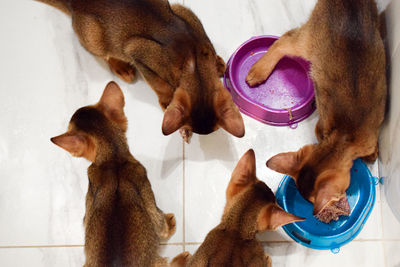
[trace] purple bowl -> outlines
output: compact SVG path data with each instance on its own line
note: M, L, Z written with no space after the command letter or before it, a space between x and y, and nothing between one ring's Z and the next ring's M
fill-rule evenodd
M249 87L245 79L252 65L265 54L268 49L279 37L266 35L251 38L240 46L229 59L227 69L224 78L224 85L230 92L235 103L239 107L240 111L253 118L270 125L285 126L294 124L303 120L313 113L315 109L314 91L313 82L309 76L310 66L309 62L301 58L293 58L285 57L280 60L271 74L265 82L255 87Z

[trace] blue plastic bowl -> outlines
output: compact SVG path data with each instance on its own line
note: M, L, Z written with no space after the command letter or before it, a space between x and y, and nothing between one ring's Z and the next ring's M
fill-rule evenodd
M315 249L329 249L334 253L338 253L341 247L355 238L362 229L372 210L374 205L376 192L375 187L378 183L378 178L373 177L365 164L361 159L357 159L354 164L351 170L351 180L350 185L346 192L351 211L350 216L342 216L336 221L332 221L328 224L321 222L312 215L313 205L302 197L298 191L293 179L288 176L284 177L279 186L276 195L278 203L285 211L306 218L306 221L292 223L282 227L286 233L293 239L304 246Z

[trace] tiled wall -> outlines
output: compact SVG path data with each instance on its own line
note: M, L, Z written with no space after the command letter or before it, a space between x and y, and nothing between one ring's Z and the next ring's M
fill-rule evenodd
M390 66L389 107L380 140L380 173L383 178L384 185L381 189L382 203L382 216L384 245L388 266L400 266L400 257L396 256L400 250L400 244L398 240L400 239L400 137L400 43L400 0L392 0L387 9L387 22L388 30L387 35L388 50L391 66Z
M83 159L73 158L50 142L49 138L65 131L70 117L77 108L97 101L108 80L115 80L122 86L126 102L125 111L129 120L128 139L132 154L146 167L159 206L166 212L174 212L177 220L177 231L173 237L162 244L162 255L172 257L184 250L195 251L206 235L219 222L225 202L224 194L231 172L240 156L251 146L256 151L258 176L275 191L282 176L266 168L265 163L269 157L279 152L296 150L304 144L315 142L314 127L317 120L316 112L296 128L266 126L244 115L247 136L239 140L220 130L208 136L194 136L190 145L183 144L179 134L163 137L161 130L162 112L158 105L156 96L140 77L131 85L117 79L103 62L83 49L72 30L70 18L50 7L29 0L25 1L0 1L0 31L1 35L0 86L0 267L50 266L80 266L84 263L82 223L87 182L86 170L89 163ZM202 21L218 53L226 60L240 44L252 36L264 34L280 35L306 21L316 1L310 0L175 0L192 8ZM280 230L261 235L266 251L271 254L274 266L366 266L399 266L400 231L383 197L378 189L377 201L371 216L359 236L335 255L328 251L311 250L294 243ZM376 163L371 168L374 175L378 175Z

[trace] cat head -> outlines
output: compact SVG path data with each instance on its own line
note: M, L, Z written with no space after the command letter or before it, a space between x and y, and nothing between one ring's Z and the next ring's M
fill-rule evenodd
M255 152L251 149L245 153L239 161L233 172L228 186L226 192L227 203L225 209L225 214L233 210L242 212L242 222L246 217L250 218L248 225L256 225L256 230L259 231L274 230L279 227L293 222L305 220L302 218L286 212L277 205L275 196L269 187L263 182L257 179L256 174ZM254 219L254 223L250 221Z
M52 142L64 149L76 157L84 157L93 163L99 158L103 158L115 152L119 149L124 149L126 145L125 133L127 129L127 121L123 109L125 104L123 94L118 85L114 82L107 83L107 85L98 103L94 105L84 107L77 110L70 120L67 132L58 136L51 138Z
M173 98L165 112L162 127L162 131L166 136L181 128L181 133L190 138L192 132L203 135L208 134L220 128L222 128L236 137L241 137L245 134L243 120L239 111L234 103L230 94L223 86L220 77L225 67L223 60L218 57L213 49L206 46L197 49L195 55L188 58L185 63L183 69L179 87L175 91Z
M340 156L336 156L333 152L322 148L317 145L307 145L296 152L280 153L267 161L267 166L271 169L284 174L288 175L293 178L299 191L302 196L314 205L313 211L313 215L325 222L329 222L333 219L337 219L341 215L349 215L350 209L346 196L346 190L350 183L350 166L344 164Z

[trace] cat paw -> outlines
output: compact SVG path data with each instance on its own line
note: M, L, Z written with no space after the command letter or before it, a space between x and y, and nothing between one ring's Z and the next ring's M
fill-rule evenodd
M181 267L186 266L186 265L190 259L192 255L188 252L183 252L175 257L171 262L170 266L173 267Z
M167 239L175 233L176 229L176 221L175 217L173 213L167 213L169 214L164 214L164 216L166 224L165 230L162 232L161 237L163 239Z
M247 82L249 86L253 87L265 81L268 77L268 73L262 65L257 62L251 67L251 68L246 78L246 82Z
M226 65L224 60L219 56L217 56L217 70L220 77L223 77L225 73L226 69Z
M270 254L265 253L266 261L266 266L268 267L272 267L272 260L270 256L268 255Z
M135 68L131 65L130 64L113 58L109 58L108 61L110 68L118 77L126 82L131 83L134 79L136 75L135 74Z
M366 162L366 163L370 163L371 164L375 162L378 157L378 151L377 151L372 154L368 156L364 157L362 157L362 160Z

